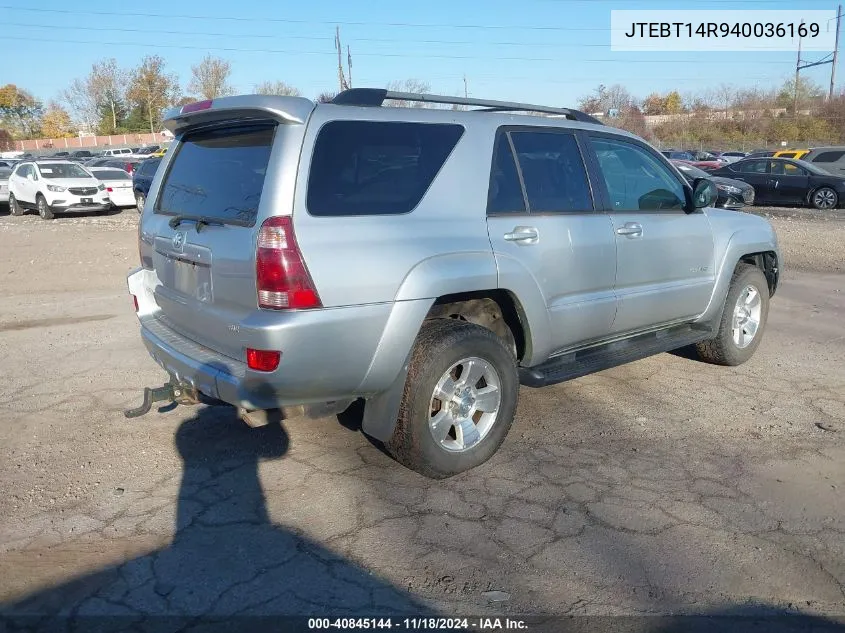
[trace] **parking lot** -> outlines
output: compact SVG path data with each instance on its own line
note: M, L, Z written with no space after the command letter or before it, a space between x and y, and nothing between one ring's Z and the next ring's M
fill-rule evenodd
M747 609L842 615L845 604L845 220L786 210L772 217L782 242L786 272L773 303L763 344L750 362L735 369L706 365L677 354L666 354L541 390L522 389L516 422L501 451L482 467L445 481L430 481L398 465L356 429L356 411L323 420L290 420L279 426L249 429L226 407L177 407L128 421L121 410L139 404L142 387L160 385L165 377L142 347L124 276L138 262L136 211L101 217L60 217L52 222L0 214L0 358L0 605L16 612L67 611L124 615L342 612L535 613L563 614L724 613Z

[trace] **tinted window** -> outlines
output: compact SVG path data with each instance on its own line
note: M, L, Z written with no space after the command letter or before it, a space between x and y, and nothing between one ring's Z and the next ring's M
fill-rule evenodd
M812 162L819 163L834 163L840 161L845 155L845 151L830 151L826 152L823 152L818 155L812 159Z
M30 168L29 165L23 165L19 167L18 167L16 171L16 175L22 178L26 178L29 173Z
M491 175L490 187L488 197L488 213L502 213L515 212L520 213L526 211L524 196L507 134L503 133L498 136Z
M795 158L797 152L786 152L784 153L777 154L779 158Z
M161 161L158 159L149 159L140 163L139 169L140 173L145 176L152 176L155 172L157 168Z
M767 161L761 160L752 160L750 161L742 161L731 166L732 170L742 173L766 173L767 167Z
M316 139L311 163L307 194L307 206L310 214L320 216L401 214L409 212L417 206L463 133L463 129L460 125L392 122L336 121L324 125Z
M534 131L530 132L514 131L511 136L527 194L529 210L533 212L578 211L592 210L592 203L585 169L575 137L571 134Z
M255 220L269 160L275 125L262 125L210 130L186 134L183 138L164 180L156 205L156 212L213 218L226 222L252 224Z
M107 170L97 171L93 172L94 176L99 180L130 180L131 178L127 172L119 169L109 169Z
M635 145L615 140L593 138L592 143L596 152L614 211L623 211L683 209L685 205L685 195L683 185L664 164L645 150Z
M11 169L4 167L0 167L0 180L8 180L9 177L11 173Z

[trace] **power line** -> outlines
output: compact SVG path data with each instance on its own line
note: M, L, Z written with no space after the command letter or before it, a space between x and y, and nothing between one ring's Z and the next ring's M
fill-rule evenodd
M77 40L53 38L50 42L78 44L86 44L104 46L134 46L146 48L182 49L195 50L213 50L231 52L264 53L294 55L336 55L331 51L313 51L257 48L249 48L214 46L202 46L179 44L168 44L141 42L109 42L98 40ZM500 56L480 55L455 55L423 53L419 54L376 52L369 53L358 53L359 56L372 57L385 57L419 59L444 59L467 60L477 59L499 61L561 62L559 58L543 57ZM673 59L666 60L656 59L644 59L634 60L626 59L621 63L628 64L695 64L697 60ZM619 63L621 59L605 58L579 59L578 63L605 63L614 62ZM768 65L775 64L791 64L791 61L756 61L758 62L743 62L749 64L755 63ZM4 36L4 40L32 41L30 37Z

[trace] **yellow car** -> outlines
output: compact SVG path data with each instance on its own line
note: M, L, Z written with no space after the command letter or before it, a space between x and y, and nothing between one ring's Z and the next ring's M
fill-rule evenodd
M167 147L163 147L151 154L151 157L155 157L160 158L164 156L167 150Z
M811 151L811 149L791 149L789 150L784 150L778 151L774 153L773 157L778 158L789 158L799 160L801 159Z

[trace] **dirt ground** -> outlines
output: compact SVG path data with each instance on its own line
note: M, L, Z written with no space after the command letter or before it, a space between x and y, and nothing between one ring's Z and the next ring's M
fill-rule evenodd
M668 353L543 390L522 389L517 420L501 451L486 465L444 482L429 481L399 466L355 430L355 414L315 421L292 420L279 427L248 429L225 407L177 407L127 421L121 410L138 404L142 386L161 384L165 377L144 351L125 284L125 273L137 264L136 213L132 210L106 217L61 218L51 222L0 215L0 602L0 613L111 614L135 619L154 614L385 613L389 612L598 614L783 612L825 616L845 614L845 220L814 220L788 213L773 218L784 250L786 273L773 303L766 335L754 359L739 368L714 367Z

